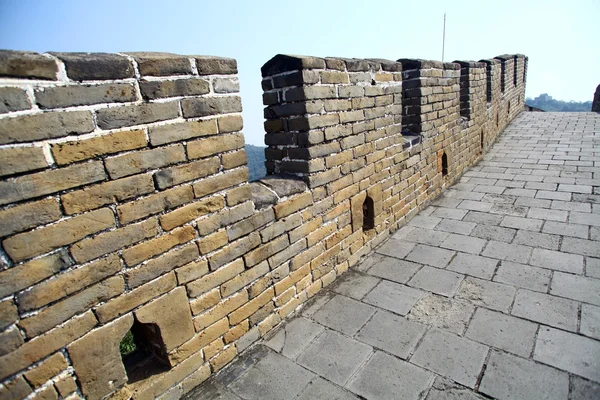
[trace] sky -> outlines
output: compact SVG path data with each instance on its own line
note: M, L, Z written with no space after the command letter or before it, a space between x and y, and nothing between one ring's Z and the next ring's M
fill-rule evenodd
M246 143L260 145L264 144L263 112L260 67L277 53L358 58L418 58L441 60L442 50L443 15L447 12L445 61L483 59L502 54L522 53L529 57L526 95L533 98L545 92L560 100L590 101L600 80L600 0L532 0L410 1L398 0L356 1L309 0L291 1L235 0L207 1L107 0L95 1L0 0L0 48L41 52L53 51L102 52L159 51L190 55L212 55L236 58L238 62Z

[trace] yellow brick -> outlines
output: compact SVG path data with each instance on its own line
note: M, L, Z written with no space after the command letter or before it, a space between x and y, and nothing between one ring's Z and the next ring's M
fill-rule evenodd
M216 288L195 299L190 302L190 306L193 314L196 315L217 304L221 300L221 296L219 288Z
M229 320L231 325L235 325L252 315L253 313L273 299L274 293L273 288L269 288L264 292L260 295L245 304L237 310L233 312L229 315Z
M210 290L227 281L244 271L244 263L242 259L238 259L218 269L213 273L206 275L199 279L189 283L186 286L189 297L195 297Z
M221 210L224 206L224 199L220 196L216 196L205 199L199 200L175 210L161 216L159 221L164 230L170 230L176 227L192 221L204 215Z
M228 298L223 300L211 309L204 313L194 318L194 325L197 331L199 331L231 313L248 302L248 294L246 290L244 290Z
M313 203L312 194L309 192L305 192L294 196L288 200L279 203L274 206L274 210L277 218L280 219L302 209L307 207Z
M198 241L198 245L202 255L207 254L215 250L224 246L228 243L228 236L226 230L222 230L207 236L203 238Z
M229 330L224 336L224 340L226 344L228 344L238 339L246 333L249 329L249 325L248 320L245 320L240 323Z
M227 318L223 318L200 332L195 336L174 350L169 353L169 359L172 364L176 364L184 360L197 353L198 350L207 345L225 333L229 328Z
M224 347L224 343L222 338L218 338L207 346L203 348L203 351L205 360L209 360L214 356L220 352Z
M146 136L144 131L140 130L126 131L116 132L101 136L88 139L71 142L61 143L51 145L51 150L55 160L58 165L64 165L102 155L114 153L141 148L146 146Z
M163 253L180 244L187 243L195 238L196 230L191 226L187 226L182 228L174 230L166 234L124 250L122 254L125 263L129 266L135 265L156 255Z
M232 345L226 349L217 356L210 361L210 363L213 373L217 372L221 369L237 356L237 349L235 345Z
M115 220L113 212L109 209L105 208L68 219L46 227L29 232L21 233L4 240L3 247L12 259L16 261L20 261L49 251L55 248L76 242L86 236L115 226Z

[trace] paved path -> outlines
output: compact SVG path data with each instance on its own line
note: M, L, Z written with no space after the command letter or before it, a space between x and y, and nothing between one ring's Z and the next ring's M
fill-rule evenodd
M477 399L489 397L504 399L600 399L600 198L600 113L522 113L507 129L482 161L465 174L462 180L400 230L367 259L313 299L293 319L247 351L237 361L188 395L192 399Z

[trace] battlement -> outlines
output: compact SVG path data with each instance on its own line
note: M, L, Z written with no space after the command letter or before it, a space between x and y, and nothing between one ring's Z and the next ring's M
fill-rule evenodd
M44 397L83 398L153 398L160 395L181 396L215 372L366 255L460 177L523 109L527 58L517 54L479 62L442 63L437 61L324 58L278 55L262 66L267 178L249 184L235 59L155 53L100 54L94 53L35 53L0 51L0 235L2 239L0 284L0 390L6 398ZM137 348L136 357L123 356L119 349L124 338L132 336Z

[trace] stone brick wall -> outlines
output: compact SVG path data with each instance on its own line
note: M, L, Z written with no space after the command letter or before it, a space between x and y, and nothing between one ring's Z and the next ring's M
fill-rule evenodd
M248 184L236 63L233 59L153 53L105 54L70 53L43 54L1 51L0 59L0 234L2 241L0 279L0 398L148 398L181 396L219 369L382 242L463 173L523 107L526 57L505 55L501 60L448 63L403 59L399 61L277 56L263 66L268 178ZM121 357L119 345L130 333L146 358Z

